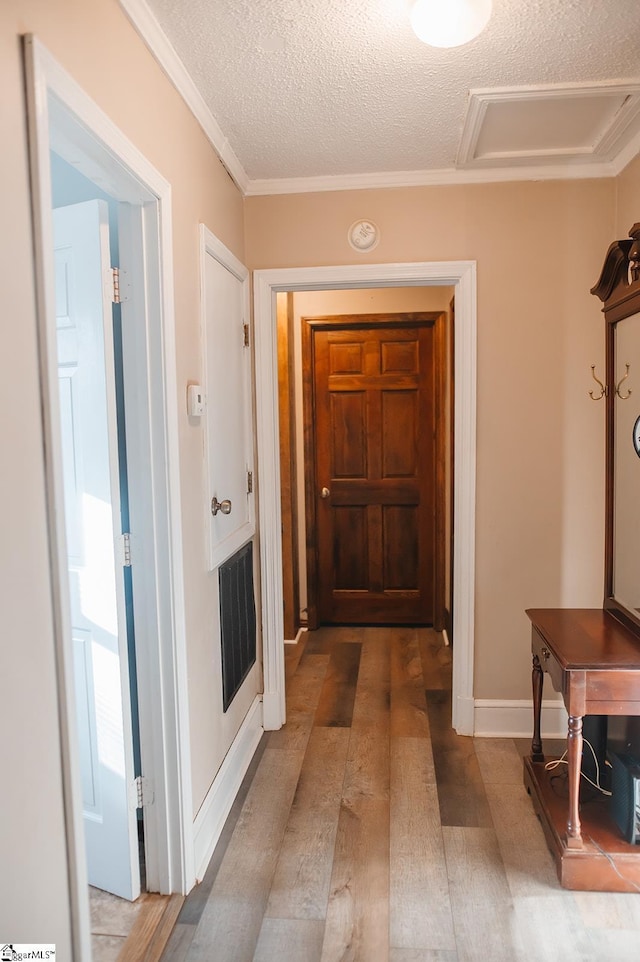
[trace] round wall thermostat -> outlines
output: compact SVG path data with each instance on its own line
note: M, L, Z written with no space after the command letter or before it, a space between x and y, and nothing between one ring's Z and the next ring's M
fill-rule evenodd
M379 241L380 237L379 229L373 222L366 220L358 220L351 225L348 231L348 240L350 245L356 250L360 252L367 252L375 248Z

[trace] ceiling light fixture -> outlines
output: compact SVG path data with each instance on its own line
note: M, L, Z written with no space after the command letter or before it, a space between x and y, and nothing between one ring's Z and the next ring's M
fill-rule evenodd
M449 48L466 44L480 34L490 19L492 7L492 0L416 0L411 11L411 23L414 31L420 40L434 47Z

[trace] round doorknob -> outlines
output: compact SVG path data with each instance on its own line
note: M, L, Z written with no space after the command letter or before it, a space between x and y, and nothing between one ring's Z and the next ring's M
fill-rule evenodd
M211 511L214 518L219 512L225 515L230 515L232 508L232 503L228 498L222 501L218 501L217 497L213 496L211 503Z
M325 499L329 498L330 494L330 490L326 487L323 487L321 491L321 496L324 500Z

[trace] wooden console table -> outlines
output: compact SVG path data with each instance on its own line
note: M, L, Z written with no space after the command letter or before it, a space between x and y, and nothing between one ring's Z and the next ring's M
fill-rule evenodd
M524 780L544 829L548 844L555 859L560 882L565 888L585 890L640 892L640 847L626 842L609 814L605 797L580 805L580 774L583 744L582 729L584 715L640 715L640 639L607 611L600 609L534 609L526 611L532 623L534 729L531 757L525 759ZM567 749L568 802L556 793L545 765L540 732L540 720L544 672L549 675L555 690L561 693L569 716Z

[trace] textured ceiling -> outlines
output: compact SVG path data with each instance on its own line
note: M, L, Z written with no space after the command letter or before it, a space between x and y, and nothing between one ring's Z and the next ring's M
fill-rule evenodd
M467 46L446 51L427 47L414 36L408 22L409 0L146 0L188 70L250 179L268 179L454 168L471 89L640 77L640 7L637 0L494 0L492 19L484 32Z

